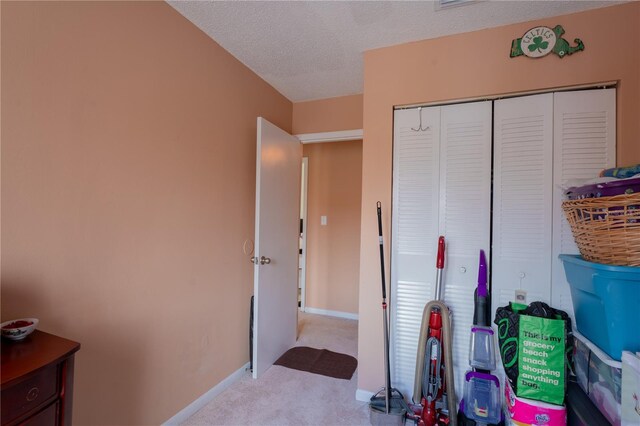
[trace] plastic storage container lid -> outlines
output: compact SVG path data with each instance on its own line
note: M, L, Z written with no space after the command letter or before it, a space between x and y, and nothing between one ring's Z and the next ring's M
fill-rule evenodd
M616 361L603 351L599 347L589 340L584 336L575 330L573 333L574 337L578 339L581 342L603 362L609 366L614 368L621 369L622 367L622 361Z
M618 274L634 274L640 281L640 267L636 266L625 266L611 265L592 262L583 259L580 255L568 254L560 254L558 258L564 262L572 263L582 267L591 268L599 271L603 271Z

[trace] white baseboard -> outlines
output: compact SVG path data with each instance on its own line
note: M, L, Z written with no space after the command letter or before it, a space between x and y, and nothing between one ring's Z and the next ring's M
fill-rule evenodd
M213 387L175 415L164 423L163 426L176 426L181 424L211 401L212 399L241 378L249 368L250 364L246 362L246 364Z
M374 392L372 392L360 389L357 389L356 392L355 396L356 400L363 402L369 402L371 398L374 394Z
M309 307L305 307L304 312L314 314L343 318L347 319L358 320L358 314L338 311L327 310Z

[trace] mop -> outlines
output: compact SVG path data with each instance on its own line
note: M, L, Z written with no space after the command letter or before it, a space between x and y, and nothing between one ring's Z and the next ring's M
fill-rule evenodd
M382 301L384 336L384 362L385 386L370 399L370 418L371 424L375 426L382 425L402 425L405 421L405 416L413 414L404 399L404 396L396 389L391 387L391 380L389 356L389 329L387 313L386 291L384 261L381 210L381 203L377 201L377 213L379 237L379 243L381 270L382 286Z

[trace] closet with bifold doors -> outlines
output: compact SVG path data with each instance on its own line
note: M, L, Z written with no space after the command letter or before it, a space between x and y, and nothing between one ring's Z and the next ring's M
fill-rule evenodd
M424 305L435 297L437 237L444 234L447 243L442 295L453 316L453 353L456 394L460 395L464 373L468 367L469 335L473 313L473 293L477 283L479 249L483 249L490 260L490 283L492 295L492 318L496 308L515 300L516 292L530 302L540 300L573 314L570 295L558 254L578 252L561 208L563 188L572 182L596 177L601 169L615 166L615 88L548 93L488 101L395 109L394 114L393 152L393 187L391 253L391 296L393 300L391 316L393 386L410 399L413 391L417 345Z

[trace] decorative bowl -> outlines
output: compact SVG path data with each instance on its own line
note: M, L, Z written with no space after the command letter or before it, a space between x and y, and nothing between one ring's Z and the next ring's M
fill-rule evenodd
M39 320L36 318L22 318L20 319L12 320L4 322L0 324L1 336L12 340L19 340L23 339L30 334L35 330L38 324Z

